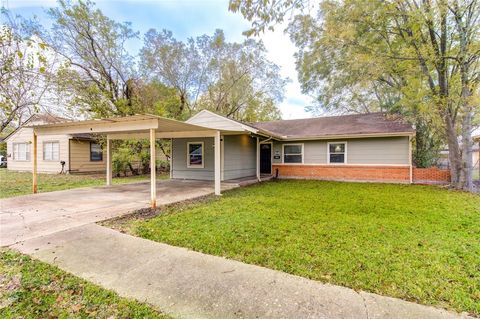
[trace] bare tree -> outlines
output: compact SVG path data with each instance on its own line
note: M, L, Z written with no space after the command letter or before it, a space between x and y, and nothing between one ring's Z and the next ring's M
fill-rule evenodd
M8 11L3 10L2 15L6 24L2 24L0 31L0 133L15 122L19 125L30 115L42 107L42 103L50 87L50 80L52 69L52 65L50 59L46 57L47 45L37 37L27 32L28 26L28 21L21 20L19 17L12 17Z

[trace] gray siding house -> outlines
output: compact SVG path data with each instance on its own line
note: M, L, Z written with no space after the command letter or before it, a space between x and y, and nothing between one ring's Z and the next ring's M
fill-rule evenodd
M272 174L280 178L310 178L336 180L383 181L390 182L411 182L411 139L415 131L410 125L403 123L400 119L380 113L338 116L296 120L285 120L257 123L241 123L205 110L185 122L209 128L234 131L239 133L222 134L221 139L221 180L236 179L256 175L258 138L260 174ZM182 138L172 140L172 178L214 180L214 138ZM194 148L202 159L202 165L189 165L190 155Z
M215 194L221 195L221 181L235 180L248 178L260 180L262 174L279 178L295 178L351 181L370 181L408 183L413 182L413 170L411 158L411 138L415 135L415 130L399 118L381 113L325 117L295 120L285 120L255 123L242 123L208 111L203 110L184 122L152 115L138 115L81 121L61 122L43 125L33 125L30 136L33 155L33 181L33 190L36 191L36 177L39 161L38 141L45 141L59 135L90 134L103 135L106 141L105 156L107 186L112 184L112 140L150 139L150 163L155 163L157 158L156 139L171 139L171 177L177 179L210 180L214 181ZM156 207L156 179L155 170L151 170L151 206Z

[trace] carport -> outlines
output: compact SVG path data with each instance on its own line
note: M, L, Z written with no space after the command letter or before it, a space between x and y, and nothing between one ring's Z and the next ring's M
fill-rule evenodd
M102 119L79 121L66 122L35 126L32 141L33 176L32 181L33 193L37 193L37 136L42 135L76 134L83 133L98 134L106 137L106 184L111 186L112 180L112 140L139 139L148 139L150 143L150 165L151 169L150 184L150 199L151 207L155 208L157 204L156 196L156 172L155 168L156 158L155 143L157 139L212 137L214 138L214 191L216 195L221 195L221 135L232 133L228 131L208 128L183 122L152 115L135 115L131 116Z

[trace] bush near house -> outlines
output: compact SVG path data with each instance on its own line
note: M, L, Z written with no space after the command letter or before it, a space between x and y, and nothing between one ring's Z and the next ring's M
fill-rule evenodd
M227 192L220 198L211 198L205 202L169 208L153 219L124 221L116 226L139 236L149 239L263 266L312 279L412 301L480 315L480 196L431 186L332 182L291 180L265 183Z

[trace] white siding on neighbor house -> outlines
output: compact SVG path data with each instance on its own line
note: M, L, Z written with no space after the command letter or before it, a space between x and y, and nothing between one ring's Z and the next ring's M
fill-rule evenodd
M104 172L106 169L106 152L104 148L103 152L103 157L102 161L90 161L90 141L82 140L76 140L72 139L70 142L70 170L72 173L81 172L81 173L88 172Z
M186 121L187 123L206 127L214 129L234 131L243 131L242 124L236 122L208 111L202 111L191 118Z
M330 140L304 141L280 142L274 142L273 152L280 155L280 159L273 159L273 163L282 163L283 152L282 147L283 144L293 144L300 143L304 145L304 164L327 164L327 148L328 142L347 142L347 164L363 164L371 165L375 164L382 165L409 165L409 137L379 137L377 138L364 138L352 139Z
M68 140L68 136L64 135L46 135L37 137L37 166L38 172L51 173L59 173L61 170L61 166L60 161L66 161L65 170L69 170ZM13 144L16 143L31 143L33 138L33 129L29 127L22 127L7 139L7 153L8 169L16 171L32 171L32 166L33 146L30 144L30 160L26 161L18 160L13 159ZM43 146L44 142L59 142L59 160L44 160L43 151L44 150Z
M185 138L183 139L173 139L172 152L173 156L172 161L172 177L179 179L189 179L214 180L214 155L213 138ZM228 135L222 137L224 150L222 151L224 164L222 172L223 180L233 179L251 176L255 176L256 172L256 139L246 135ZM187 168L187 142L204 142L204 168Z

